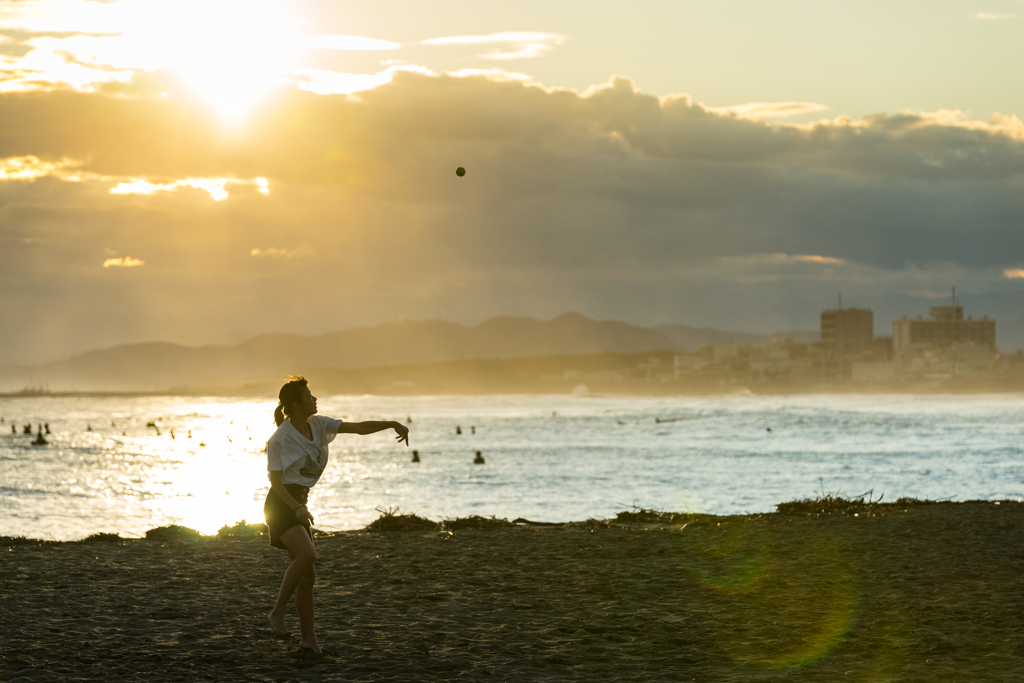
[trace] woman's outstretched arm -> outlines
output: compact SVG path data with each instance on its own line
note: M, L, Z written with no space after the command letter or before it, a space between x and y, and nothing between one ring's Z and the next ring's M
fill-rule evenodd
M397 433L396 440L400 442L404 441L408 447L409 443L408 437L409 431L408 427L395 421L365 421L361 422L344 422L339 425L338 434L346 433L366 435L390 429L394 429Z

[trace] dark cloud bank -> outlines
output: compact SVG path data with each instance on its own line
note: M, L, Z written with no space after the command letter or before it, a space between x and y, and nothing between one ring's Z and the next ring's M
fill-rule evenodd
M0 95L0 159L32 155L44 161L80 160L81 182L55 177L0 181L0 286L4 295L0 342L9 362L36 361L106 345L156 339L188 343L233 342L259 332L283 330L306 334L395 319L436 316L473 323L495 314L549 317L569 311L644 325L678 322L752 331L817 327L817 314L842 291L846 303L875 308L878 332L903 313L918 315L956 284L970 314L997 316L1002 347L1023 346L1022 280L1006 279L1003 270L1024 267L1024 124L1012 116L975 124L947 115L894 115L800 126L773 126L707 110L684 96L660 100L637 91L623 78L583 94L479 76L464 78L399 72L391 84L353 96L322 96L289 89L274 94L242 128L231 128L187 98L152 96L159 88L143 80L121 93L44 92ZM203 190L186 188L147 195L111 195L116 183L143 178L152 183L228 176L269 179L267 197L251 185L228 186L230 197L217 203ZM146 262L135 268L101 267L106 259L127 256ZM793 259L803 254L841 261Z

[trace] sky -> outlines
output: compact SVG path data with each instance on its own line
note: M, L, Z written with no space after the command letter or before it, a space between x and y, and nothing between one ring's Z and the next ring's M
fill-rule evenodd
M820 311L837 303L874 309L877 334L891 334L891 320L946 302L954 285L967 315L995 317L1003 351L1024 345L1024 0L839 3L738 1L352 2L249 0L0 0L0 365L37 362L117 344L159 340L190 344L233 343L266 331L311 334L400 319L444 318L472 325L496 314L548 318L570 311L642 325L677 323L756 332L817 328Z

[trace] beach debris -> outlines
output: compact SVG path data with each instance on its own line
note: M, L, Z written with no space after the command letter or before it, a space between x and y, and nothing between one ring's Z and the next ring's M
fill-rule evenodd
M119 542L124 540L117 533L99 532L90 535L77 542L82 543L104 543Z
M615 521L622 524L676 524L688 522L696 517L694 513L669 512L659 509L646 508L634 506L629 510L620 511L616 514Z
M260 523L247 523L244 519L231 526L225 525L218 530L217 535L222 538L249 537L265 536L268 532L268 528L266 524Z
M566 523L548 522L541 522L529 520L520 517L515 519L512 523L515 525L522 524L533 526L558 527L567 525Z
M485 464L485 460L482 455L482 451L476 450L475 457L472 464Z
M773 431L771 427L767 427L766 430L767 432L771 433Z
M25 545L30 545L34 546L41 545L51 545L60 542L56 541L37 538L30 538L22 536L16 536L12 537L8 536L0 536L0 546L8 546L6 547Z
M148 540L166 541L197 540L203 538L202 534L196 530L174 524L147 530L144 537Z
M462 435L462 431L461 426L456 425L455 435Z
M376 508L381 515L364 529L368 531L382 533L416 531L427 531L440 529L440 525L436 522L412 513L408 514L401 513L399 507L382 509Z
M88 432L92 432L91 424L89 424L87 423L86 431Z
M607 529L611 527L611 525L608 520L602 519L596 519L591 517L577 524L591 532L589 533L595 533L595 529Z
M778 513L793 516L828 516L833 515L858 516L871 516L879 514L898 512L906 512L912 507L948 503L952 502L948 499L936 500L902 497L893 502L882 503L883 494L874 500L873 490L857 496L845 497L830 493L818 497L791 501L775 505ZM968 502L990 502L988 501L964 501Z
M446 519L442 520L441 524L444 529L448 531L454 531L466 529L509 528L516 527L515 523L508 521L507 518L498 518L495 516L486 517L477 515L472 515L467 517Z

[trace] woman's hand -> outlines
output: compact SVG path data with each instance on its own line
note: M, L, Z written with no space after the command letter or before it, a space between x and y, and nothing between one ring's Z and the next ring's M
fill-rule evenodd
M393 428L397 434L396 439L399 443L404 441L407 446L409 445L409 428L402 424L397 422L393 422Z
M312 526L314 522L313 517L307 508L304 506L295 511L295 515L299 522Z

